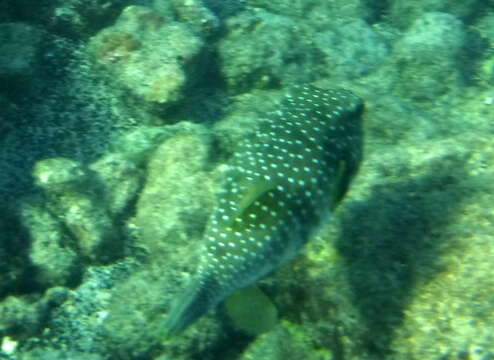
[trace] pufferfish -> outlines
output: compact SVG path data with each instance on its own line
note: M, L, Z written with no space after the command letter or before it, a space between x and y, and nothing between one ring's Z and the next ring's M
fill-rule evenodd
M297 255L312 233L342 198L358 168L362 155L362 131L361 114L363 110L363 101L348 90L340 89L321 89L311 85L294 86L283 98L277 108L262 120L253 136L242 141L226 174L225 184L219 194L218 203L209 220L204 235L204 242L196 274L172 306L164 326L164 334L171 335L180 332L235 291L251 285Z

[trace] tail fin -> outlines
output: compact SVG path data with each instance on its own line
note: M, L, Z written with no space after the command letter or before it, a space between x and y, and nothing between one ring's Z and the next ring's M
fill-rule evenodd
M169 337L177 334L190 325L219 302L222 298L218 298L217 285L215 281L206 281L203 279L197 279L192 281L181 295L176 299L172 305L167 318L163 326L163 331L166 337Z

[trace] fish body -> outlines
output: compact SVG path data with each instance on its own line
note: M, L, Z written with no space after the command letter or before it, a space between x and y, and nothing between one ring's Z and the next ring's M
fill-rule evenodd
M295 86L282 100L279 107L261 122L253 137L241 142L227 174L225 184L219 195L218 203L209 220L204 236L204 245L196 275L172 307L164 327L167 334L174 334L185 328L236 290L249 286L295 256L309 239L310 235L344 195L359 166L362 155L362 127L360 117L363 107L362 100L347 90L339 89L324 90L310 85Z

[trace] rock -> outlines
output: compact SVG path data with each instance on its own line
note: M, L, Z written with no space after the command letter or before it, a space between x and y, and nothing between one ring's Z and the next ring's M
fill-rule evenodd
M355 20L343 25L335 27L331 30L322 32L315 35L314 42L319 51L324 55L325 67L329 76L335 78L351 79L367 75L378 67L383 60L388 56L389 52L387 44L379 34L363 20Z
M452 15L445 13L434 12L425 14L414 22L408 30L396 44L393 56L399 73L399 80L398 87L403 94L418 100L427 100L434 99L443 94L461 87L461 78L462 72L461 57L466 38L466 30L462 22Z
M101 186L96 182L90 181L90 176L82 166L76 162L65 158L53 158L39 161L35 166L34 174L36 183L46 191L47 199L46 208L58 217L65 227L77 241L76 247L82 256L95 260L102 260L117 255L120 242L116 240L113 222L108 212ZM40 229L30 228L35 237Z
M182 99L186 88L193 80L198 70L196 66L203 43L201 39L192 32L186 24L171 21L149 8L141 6L130 6L125 8L115 24L101 31L90 40L89 50L96 62L108 72L116 85L124 87L130 94L144 106L151 108L161 108L174 104Z

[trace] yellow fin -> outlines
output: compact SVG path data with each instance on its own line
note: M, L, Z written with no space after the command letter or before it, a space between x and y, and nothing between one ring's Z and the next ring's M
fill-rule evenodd
M248 186L248 191L244 195L238 205L239 214L242 214L253 202L261 197L263 193L265 193L270 190L275 186L267 182L259 182L252 185Z
M268 331L274 327L278 319L278 312L275 306L266 294L260 290L257 286L252 286L235 292L228 297L225 302L225 309L227 314L235 327L251 335L255 336Z

